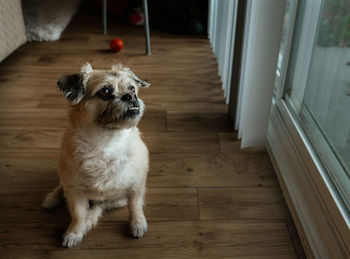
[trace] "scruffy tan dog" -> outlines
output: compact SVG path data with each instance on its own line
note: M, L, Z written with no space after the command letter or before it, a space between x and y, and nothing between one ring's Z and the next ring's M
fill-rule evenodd
M79 244L88 230L97 224L99 218L104 210L116 208L128 205L129 211L129 226L130 234L135 237L142 237L147 230L147 223L143 211L146 178L148 170L148 151L140 136L140 132L136 126L143 115L145 105L142 100L137 97L139 87L147 87L151 84L141 80L129 69L121 65L113 66L111 70L93 70L90 64L82 65L80 73L62 76L58 81L58 85L66 97L72 104L69 116L69 126L63 135L59 167L60 185L53 191L47 195L42 205L44 208L51 209L57 206L64 196L66 199L71 216L71 223L63 237L63 247L72 247Z

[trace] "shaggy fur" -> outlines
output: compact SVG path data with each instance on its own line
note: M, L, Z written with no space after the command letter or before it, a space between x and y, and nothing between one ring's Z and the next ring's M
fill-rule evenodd
M22 0L23 14L25 22L26 28L26 32L28 41L55 41L59 39L62 33L76 12L80 4L81 0Z
M144 113L144 104L137 96L138 88L150 86L147 82L141 80L127 68L121 65L113 66L111 70L93 70L90 65L86 64L81 69L80 73L61 77L58 82L59 87L72 105L69 117L70 123L63 136L59 167L60 186L48 194L42 206L48 209L56 207L62 199L62 193L66 199L72 220L63 238L63 246L72 247L80 243L87 231L96 225L103 211L128 205L130 234L135 237L142 237L147 230L147 223L143 211L145 188L148 169L148 151L140 136L140 132L136 126Z

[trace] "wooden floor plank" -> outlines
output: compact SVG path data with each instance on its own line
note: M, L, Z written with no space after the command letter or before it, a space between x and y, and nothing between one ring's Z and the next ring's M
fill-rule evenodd
M222 131L226 131L233 132L233 123L227 114L223 113L214 113L210 112L210 113L205 112L187 113L176 111L167 111L167 129L171 131L198 131L196 132L205 131L216 131L214 132Z
M236 151L240 149L241 144L239 140L237 138L237 134L233 132L219 132L218 134L220 146L220 151L223 153L227 153L231 154L236 152Z
M228 221L221 222L189 221L185 222L150 222L149 231L142 239L133 239L128 236L127 222L101 223L86 236L83 243L79 247L68 250L62 249L57 249L61 241L61 235L65 229L65 225L49 223L21 224L1 226L0 237L6 247L11 248L21 247L21 249L46 249L51 257L55 258L68 256L85 257L85 256L98 257L102 255L119 256L133 255L144 258L181 258L198 257L213 258L228 258L244 256L261 257L273 256L283 258L295 258L285 224L279 223L232 222Z
M10 130L6 129L0 129L0 152L11 152L28 151L35 152L52 151L56 151L59 149L62 135L63 133L63 129L59 130L55 129L48 130L38 129L14 129Z
M175 153L212 153L219 152L219 144L216 133L206 132L183 132L185 133L177 132L160 132L148 131L143 133L143 138L151 153L166 153L170 152Z
M59 156L59 152L7 152L5 153L0 153L0 194L13 191L13 189L18 190L22 190L22 188L27 188L32 187L33 189L48 186L54 187L58 182L57 171Z
M6 193L1 193L0 200L0 223L16 222L20 223L25 222L64 222L68 225L70 217L64 202L56 209L51 211L47 211L40 207L45 196L54 186L25 186L18 190L17 188L9 189ZM145 212L148 221L166 221L199 220L198 214L197 193L197 188L147 188ZM128 213L127 208L122 208L105 213L100 222L121 221L128 221Z
M231 154L233 154L237 152L241 152L241 143L239 139L237 139L237 133L235 132L220 132L218 133L219 137L220 149L222 153ZM242 150L248 154L265 154L265 157L269 160L266 148L262 147L248 147L250 148L245 148Z
M117 249L108 249L104 250L100 249L73 250L53 249L47 250L21 249L21 251L14 249L5 249L0 252L0 257L2 254L8 258L15 259L20 258L24 254L30 259L53 258L51 259L72 258L83 258L87 259L94 258L130 258L130 257L138 259L172 259L205 258L209 259L216 258L225 258L229 259L234 258L270 259L293 259L297 258L291 252L290 248L278 245L274 246L266 247L263 245L248 246L222 247L212 247L208 249L198 248L196 249L184 247L168 248L164 249L163 247L156 248L141 247L136 249L125 248ZM255 254L253 251L255 251L260 254ZM197 250L202 249L201 252Z
M167 113L166 115L166 110L157 110L147 109L147 107L143 117L138 126L142 132L145 131L162 131L166 130L167 120L166 122Z
M245 220L249 219L256 220L278 220L282 221L286 219L290 219L291 217L288 211L279 187L263 187L253 188L249 187L245 188L199 188L199 194L198 192L200 215L200 219L220 219Z
M45 109L40 110L36 109L27 109L25 110L21 109L13 110L15 109L8 110L0 109L0 121L1 129L24 129L22 128L31 129L55 129L59 128L64 129L68 126L67 116L68 117L67 109L55 109L57 110L49 109L51 110Z
M183 154L179 153L151 154L151 165L148 180L148 186L155 187L221 187L235 186L239 187L278 186L277 180L274 173L272 166L266 153L252 154L247 154L244 152L237 152L233 155L228 155L212 153L206 154Z

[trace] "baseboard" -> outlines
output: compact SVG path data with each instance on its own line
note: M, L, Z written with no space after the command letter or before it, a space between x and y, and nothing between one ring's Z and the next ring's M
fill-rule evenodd
M334 208L334 202L330 202L331 196L328 200L324 199L327 194L325 190L319 187L319 183L315 183L315 175L314 168L310 168L310 160L300 148L301 139L296 139L296 133L292 129L292 123L286 119L286 114L280 113L280 109L274 106L271 113L271 117L268 129L267 140L268 144L267 146L280 184L295 223L306 253L309 258L349 258L349 247L343 237L344 229L339 229L339 217ZM347 227L344 222L343 226ZM335 220L338 220L336 225Z
M271 161L273 165L274 170L278 179L283 195L286 201L288 207L291 214L298 233L300 239L306 255L307 255L307 258L315 258L313 255L306 237L304 232L292 201L285 184L282 177L280 170L278 166L275 158L272 152L271 148L269 144L267 144L267 150L270 156Z

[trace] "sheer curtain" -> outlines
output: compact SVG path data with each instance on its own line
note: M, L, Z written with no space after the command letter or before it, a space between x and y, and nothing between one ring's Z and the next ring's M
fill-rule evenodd
M272 95L275 75L285 7L285 0L247 0L247 4L241 71L238 94L237 109L235 128L238 130L239 136L242 140L242 148L253 146L265 146L266 142L266 135L272 99ZM209 0L209 24L208 28L209 38L213 46L214 53L217 58L219 66L219 72L222 76L223 86L227 96L232 82L226 78L231 78L232 74L232 61L235 57L233 51L234 37L237 5L241 0L227 0L223 1L213 0Z
M237 112L235 126L238 131L238 135L242 140L242 148L253 146L266 146L266 135L272 99L273 89L282 29L285 6L285 1L277 0L267 0L263 1L257 0L248 1L246 19L242 66L240 80Z
M226 99L226 103L228 103L230 94L231 77L232 69L232 62L234 55L234 43L236 24L237 8L238 0L210 0L209 3L208 26L208 33L209 39L213 49L213 51L218 63L219 74L222 82L222 86Z

